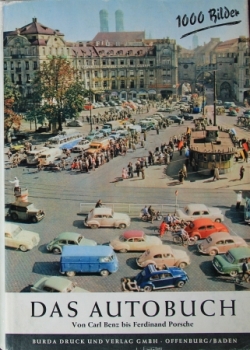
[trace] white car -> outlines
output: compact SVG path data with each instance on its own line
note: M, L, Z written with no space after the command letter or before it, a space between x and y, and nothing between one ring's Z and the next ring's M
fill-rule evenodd
M37 246L40 241L40 237L39 234L31 231L24 230L19 226L15 224L9 223L5 223L5 246L13 248L19 249L24 252L31 249L36 246Z
M31 287L31 292L37 292L48 293L46 292L52 293L56 292L65 293L75 293L90 292L86 290L76 286L77 283L71 281L65 278L56 276L51 276L53 277L44 277L42 278Z
M185 210L179 209L177 209L176 214L180 219L186 221L190 221L194 220L198 218L208 218L214 221L219 222L224 221L224 216L221 211L220 209L212 207L207 207L206 205L202 204L189 204L183 209Z
M74 152L81 152L85 150L89 149L90 145L90 141L85 139L81 141L77 144L77 145L73 147L71 151Z

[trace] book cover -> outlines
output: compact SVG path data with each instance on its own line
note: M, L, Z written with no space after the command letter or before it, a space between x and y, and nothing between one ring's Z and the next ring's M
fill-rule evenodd
M249 349L249 276L247 272L250 263L249 194L249 112L250 96L249 1L145 0L31 0L31 1L1 1L2 25L2 82L1 86L2 118L1 186L3 197L1 210L4 233L1 239L1 348L6 350L27 349L133 349L144 350L185 349Z

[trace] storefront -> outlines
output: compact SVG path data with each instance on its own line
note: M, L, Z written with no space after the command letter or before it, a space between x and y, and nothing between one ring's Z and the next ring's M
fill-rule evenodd
M137 97L143 99L147 99L148 97L148 92L145 90L140 90L137 95Z
M151 100L155 100L156 98L156 90L148 90L148 98Z

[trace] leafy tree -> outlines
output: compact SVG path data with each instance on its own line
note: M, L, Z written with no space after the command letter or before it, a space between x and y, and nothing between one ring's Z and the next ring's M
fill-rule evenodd
M13 84L10 80L8 76L4 76L4 124L5 138L8 138L9 133L10 129L20 130L21 121L22 117L16 113L13 109L14 104L17 102L20 97L20 94Z
M58 129L62 131L62 122L67 118L77 118L84 105L84 96L86 96L87 92L84 88L83 83L78 80L78 71L71 66L69 61L62 57L57 57L53 56L48 62L43 62L41 70L37 73L33 83L33 88L35 99L41 103L39 107L29 113L30 118L35 111L41 122L46 117L50 123L58 123Z

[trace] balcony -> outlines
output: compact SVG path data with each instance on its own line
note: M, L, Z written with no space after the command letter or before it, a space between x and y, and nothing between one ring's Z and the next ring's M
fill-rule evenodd
M250 88L250 84L244 84L244 88Z
M16 73L21 73L21 68L17 68L15 69Z
M11 57L13 59L19 59L24 58L27 56L23 54L12 54Z

